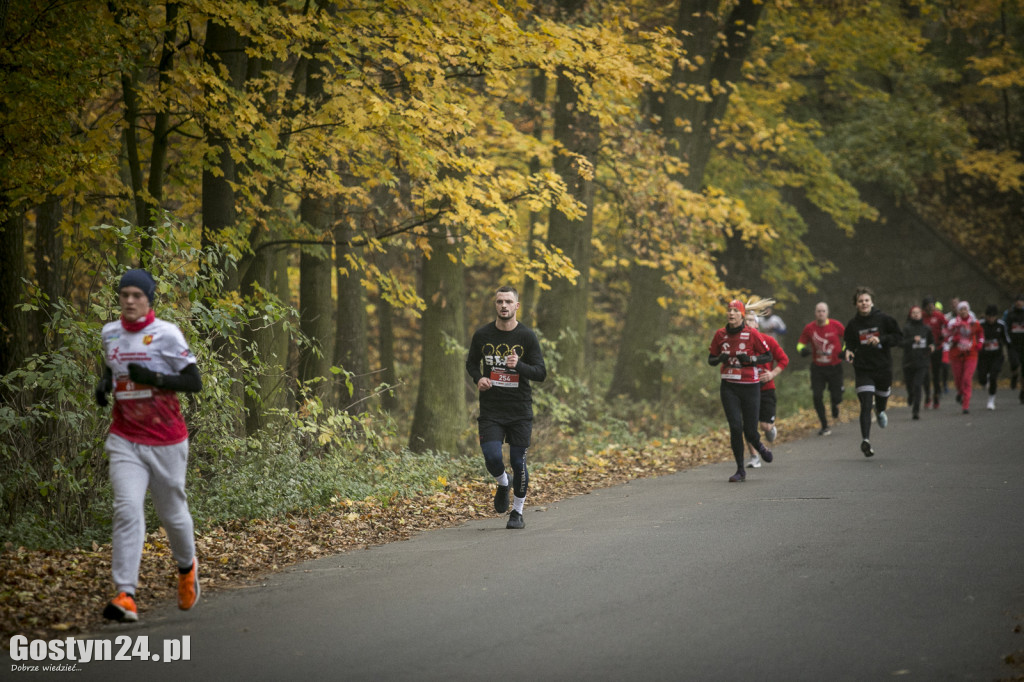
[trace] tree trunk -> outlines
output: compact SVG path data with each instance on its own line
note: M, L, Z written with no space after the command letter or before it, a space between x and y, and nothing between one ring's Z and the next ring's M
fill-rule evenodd
M231 185L236 179L236 167L229 150L230 140L223 132L208 121L204 123L204 135L213 152L213 159L204 168L202 178L202 246L207 247L220 242L222 233L234 227L237 220L234 192ZM222 64L227 67L231 87L239 88L243 85L246 71L245 40L232 28L210 20L207 24L207 34L205 44L205 58L213 69L219 70ZM229 291L238 289L238 271L234 268L229 268L224 286Z
M571 258L579 274L575 283L563 278L554 278L549 289L541 295L537 313L537 326L548 339L554 340L561 357L560 369L563 374L581 378L586 376L587 312L589 308L589 275L593 221L594 182L592 177L585 177L582 173L591 173L596 158L598 135L598 125L594 117L581 110L578 94L572 81L564 72L557 79L554 131L556 144L562 147L554 162L555 170L562 178L574 198L585 206L585 214L580 220L571 220L554 207L549 214L548 246L562 251Z
M63 218L63 207L59 197L52 195L37 208L35 265L36 277L40 291L51 304L63 295L64 245L60 228ZM51 317L51 311L45 307L35 313L34 327L31 337L37 347L42 347Z
M347 243L352 238L351 230L338 227L335 251L336 255L337 309L334 364L346 370L350 376L339 375L337 391L338 405L353 414L365 411L367 407L366 399L371 391L369 360L367 303L360 273L355 270L345 257L354 250Z
M455 236L442 232L434 242L434 252L422 262L422 295L428 305L422 316L421 357L420 378L415 412L411 428L409 447L416 452L431 450L456 454L459 449L458 435L466 428L468 413L464 391L465 357L461 348L465 334L464 317L465 295L463 273L464 269Z
M305 383L318 381L314 393L329 406L333 390L329 379L334 349L334 335L332 289L333 264L329 254L324 254L322 250L331 248L329 244L322 248L304 248L300 257L300 329L317 348L302 348L299 361L299 379ZM328 213L329 201L318 197L305 197L300 204L300 213L303 221L310 225L315 234L329 234L330 217Z
M541 69L536 69L531 80L531 97L529 102L527 115L535 138L541 140L543 136L543 112L546 100L547 84L547 74ZM521 286L520 299L523 305L520 311L520 321L528 327L536 327L533 319L537 305L537 287L534 279L527 277ZM536 225L541 221L541 213L531 210L528 217L527 236L527 258L532 263L535 258ZM530 173L537 176L542 170L541 160L536 156L530 160Z
M381 381L391 386L396 386L397 382L395 344L395 337L393 324L394 314L394 308L391 303L382 296L377 300L377 315L379 335L379 359L381 370ZM399 405L396 389L384 391L381 397L381 405L384 410L390 412L395 412Z
M135 87L136 73L123 72L121 78L126 121L125 142L137 223L149 229L144 230L140 245L140 267L149 267L153 252L152 210L160 206L162 201L166 161L169 145L168 137L170 112L166 106L159 107L154 119L149 175L144 194L142 163L138 147L138 133L139 105ZM178 12L178 3L169 2L165 6L165 19L161 59L157 67L161 92L167 86L175 52L176 28L175 23ZM118 10L114 10L115 20L120 24L124 17Z
M0 374L6 374L20 365L28 354L27 334L28 328L27 314L18 309L18 305L24 302L25 290L23 279L26 275L25 248L24 242L25 220L23 213L11 211L0 226L0 262L4 263L4 267L0 268ZM5 205L0 205L0 209L10 209ZM7 204L1 197L0 202ZM0 210L0 215L7 212Z
M716 18L720 0L683 0L680 4L674 31L683 41L689 66L676 65L663 99L662 130L673 152L688 164L688 173L678 179L688 190L699 191L703 188L705 170L714 147L714 127L726 111L730 92L729 83L735 82L741 74L743 62L749 53L756 25L764 8L761 0L740 0L721 27ZM657 350L668 329L669 314L657 301L671 297L661 271L636 265L630 271L630 289L627 317L609 396L625 395L634 400L654 400L659 399L663 369ZM694 87L708 92L708 99L679 94L693 91ZM726 87L711 89L714 80ZM720 45L715 42L719 34L725 36Z
M246 434L253 435L266 425L266 411L271 408L286 408L290 406L287 399L291 383L287 374L287 364L289 353L289 338L281 323L267 325L258 320L254 324L248 325L243 332L246 342L246 348L254 348L259 357L250 357L250 361L258 364L262 368L255 396L247 392L245 397L246 413ZM257 251L245 269L240 286L243 297L255 294L257 285L264 290L277 296L286 306L291 302L287 271L287 250L267 248Z

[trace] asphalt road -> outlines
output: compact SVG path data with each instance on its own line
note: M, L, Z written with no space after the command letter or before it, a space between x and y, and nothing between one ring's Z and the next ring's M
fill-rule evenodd
M994 680L1020 674L1003 663L1007 654L1024 649L1024 634L1013 632L1024 616L1024 408L1003 391L999 410L960 415L950 404L914 423L906 409L892 409L889 429L874 429L875 458L861 456L856 423L840 424L831 435L778 445L775 463L750 472L747 483L728 484L731 464L721 463L607 489L526 512L527 529L509 532L498 517L419 535L410 540L313 561L269 577L262 586L205 596L192 612L148 611L138 625L112 625L92 636L110 640L127 635L134 646L146 635L150 651L173 653L173 641L189 636L189 661L78 663L73 680L145 679L162 680L627 680Z

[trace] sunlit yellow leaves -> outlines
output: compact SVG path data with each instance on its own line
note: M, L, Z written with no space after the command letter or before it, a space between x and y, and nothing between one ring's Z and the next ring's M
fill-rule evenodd
M1020 192L1024 187L1024 165L1021 161L1018 153L1014 151L972 150L956 163L957 170L969 177L985 179L994 184L999 192Z

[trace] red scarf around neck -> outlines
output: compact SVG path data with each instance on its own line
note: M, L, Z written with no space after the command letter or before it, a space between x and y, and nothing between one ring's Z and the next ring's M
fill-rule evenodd
M121 320L122 325L125 330L131 332L136 332L140 331L155 320L155 311L151 309L145 317L132 322L127 321L122 315Z

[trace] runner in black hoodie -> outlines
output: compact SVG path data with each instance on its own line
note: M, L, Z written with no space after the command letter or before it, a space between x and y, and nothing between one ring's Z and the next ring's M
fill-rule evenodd
M494 499L494 510L503 514L508 510L510 487L512 494L512 508L506 528L521 529L525 527L523 512L528 486L527 452L531 443L533 415L531 382L543 382L547 373L538 339L533 331L517 321L516 314L520 307L517 290L510 286L502 286L495 293L496 320L477 329L472 337L465 367L478 388L480 412L478 419L479 440L488 472L496 478L497 487ZM503 460L503 442L509 442L509 459L514 475L509 479Z
M872 405L875 410L879 427L886 428L888 420L885 410L891 393L892 375L891 348L901 346L903 335L896 320L874 307L872 290L866 287L857 287L853 299L858 313L847 323L844 335L846 360L853 364L855 372L855 384L860 406L861 450L867 458L875 454L869 440L870 436Z
M937 344L931 330L923 320L923 309L916 305L911 307L903 332L903 365L904 383L908 392L908 401L912 408L912 418L916 420L920 418L921 399L924 386L927 381L932 354Z

